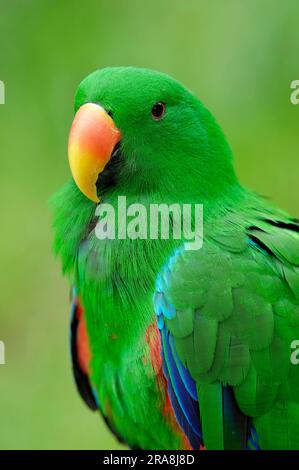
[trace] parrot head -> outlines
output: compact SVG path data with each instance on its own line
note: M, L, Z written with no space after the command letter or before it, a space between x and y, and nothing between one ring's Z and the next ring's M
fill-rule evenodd
M97 203L106 190L116 185L127 190L134 186L136 193L153 190L162 194L166 191L185 194L191 191L196 191L203 196L209 194L214 195L222 190L223 185L235 181L230 149L219 127L210 113L194 95L177 81L165 74L150 70L131 67L114 67L96 71L83 80L77 90L75 101L75 117L70 131L68 151L70 168L76 185L86 197Z

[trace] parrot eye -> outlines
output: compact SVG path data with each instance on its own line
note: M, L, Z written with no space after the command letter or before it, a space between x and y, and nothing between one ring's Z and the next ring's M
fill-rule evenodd
M151 112L153 119L157 120L161 120L163 117L165 113L165 104L162 102L156 102L152 108Z

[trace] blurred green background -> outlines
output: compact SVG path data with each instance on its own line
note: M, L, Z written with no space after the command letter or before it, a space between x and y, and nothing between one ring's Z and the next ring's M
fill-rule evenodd
M97 415L90 412L81 401L73 385L68 350L69 287L60 274L60 266L51 253L51 216L48 206L49 196L70 177L66 152L68 133L72 118L74 92L79 81L94 69L111 65L135 65L159 69L172 75L194 90L215 115L222 126L234 151L238 174L243 183L270 197L294 215L299 216L298 176L299 172L298 143L299 107L290 104L290 82L299 78L299 60L298 1L249 0L245 1L151 0L147 2L138 0L0 0L0 78L6 84L6 104L0 106L0 192L1 228L0 261L1 265L0 338L6 345L6 365L0 366L0 449L43 449L115 449L120 447Z

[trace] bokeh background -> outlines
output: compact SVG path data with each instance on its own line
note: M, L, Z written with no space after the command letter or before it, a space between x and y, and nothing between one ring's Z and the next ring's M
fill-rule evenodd
M68 132L72 120L74 91L81 79L96 68L112 65L133 65L154 68L171 74L197 93L215 115L222 126L234 151L238 175L243 183L268 196L294 215L299 216L298 178L299 174L299 107L290 104L290 82L299 78L299 32L298 27L299 5L297 0L281 2L270 0L214 0L210 1L190 0L0 0L0 78L6 84L6 104L0 106L0 212L1 228L0 259L0 338L6 345L6 365L0 365L0 449L116 449L120 447L98 416L90 412L81 401L73 385L68 350L69 287L60 274L60 266L51 253L51 216L47 203L52 193L70 177L66 152Z

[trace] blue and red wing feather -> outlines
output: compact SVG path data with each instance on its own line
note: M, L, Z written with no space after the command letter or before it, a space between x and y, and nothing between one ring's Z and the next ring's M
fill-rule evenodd
M185 434L193 449L198 449L203 446L202 431L201 433L199 406L197 397L196 384L187 370L183 365L178 357L174 347L173 339L171 335L164 325L161 331L161 335L163 358L163 371L167 382L168 392L175 416L182 430Z

